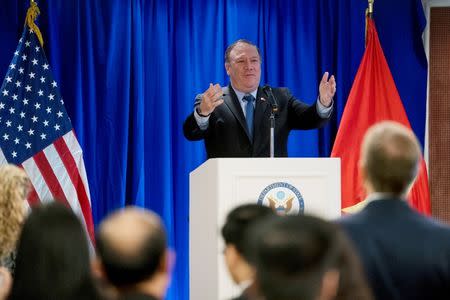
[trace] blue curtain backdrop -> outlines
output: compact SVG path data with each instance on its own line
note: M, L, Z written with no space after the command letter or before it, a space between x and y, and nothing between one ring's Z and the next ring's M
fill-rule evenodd
M187 142L182 135L182 123L192 109L194 95L206 89L210 82L226 85L228 81L223 64L223 56L226 46L238 38L245 38L255 42L262 49L262 83L289 87L297 97L309 103L316 101L320 77L325 70L335 74L339 86L335 98L336 114L328 126L320 130L292 133L289 143L289 156L329 156L345 103L364 50L364 14L367 0L202 0L70 0L40 0L41 14L39 24L44 36L46 52L61 89L76 132L83 149L91 193L94 218L96 225L110 211L128 204L134 204L155 210L163 217L170 237L170 243L177 253L177 264L168 299L188 299L189 288L188 247L188 174L205 160L203 142ZM385 54L413 128L422 142L424 138L426 97L426 62L421 36L425 21L420 0L376 0L374 15ZM21 33L29 0L0 0L0 71L3 79Z

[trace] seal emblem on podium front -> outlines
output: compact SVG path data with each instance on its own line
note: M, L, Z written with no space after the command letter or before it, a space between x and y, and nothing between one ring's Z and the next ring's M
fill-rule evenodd
M300 214L304 212L304 201L302 196L298 189L294 186L288 183L284 182L276 182L267 186L261 193L258 199L258 204L265 205L270 207L280 215L295 215Z

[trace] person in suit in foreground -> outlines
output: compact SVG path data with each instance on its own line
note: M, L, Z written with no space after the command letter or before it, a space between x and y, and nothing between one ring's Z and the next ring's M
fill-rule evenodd
M418 172L421 152L417 139L409 129L398 123L384 121L370 128L363 139L360 166L368 202L367 206L360 212L343 218L338 221L353 242L361 258L368 280L376 299L450 299L450 228L413 210L406 201L406 195Z
M234 282L239 285L242 291L241 295L233 300L241 300L252 299L254 274L255 272L254 267L250 265L248 261L249 259L244 251L246 240L244 237L246 230L256 221L268 216L276 216L272 209L266 206L255 204L245 204L237 207L230 211L222 228L222 234L225 244L224 254L227 267Z
M170 280L170 253L167 247L166 234L159 216L147 210L134 207L128 207L109 216L101 223L96 237L97 245L98 263L94 268L97 274L102 274L117 290L119 295L118 300L161 300L165 297Z
M332 99L336 90L336 83L333 75L329 78L327 71L323 76L319 86L319 96L317 102L310 106L296 99L287 88L280 88L260 87L261 67L261 56L258 48L249 41L240 39L228 47L225 54L225 68L230 80L230 84L223 88L218 84L211 84L204 93L197 96L194 105L194 110L185 121L183 127L185 137L189 140L204 140L208 158L219 157L268 157L270 153L270 124L269 119L274 103L277 107L275 115L275 128L274 157L287 157L287 141L289 133L292 129L311 129L320 127L326 123L332 114Z

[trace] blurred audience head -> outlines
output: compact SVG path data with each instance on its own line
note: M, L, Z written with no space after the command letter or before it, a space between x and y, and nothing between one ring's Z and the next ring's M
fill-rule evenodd
M266 300L322 300L335 299L338 293L340 273L339 268L339 243L337 237L337 226L312 216L300 215L302 216L287 216L262 220L253 224L246 236L250 241L246 250L256 268L256 285L260 292Z
M335 299L340 300L354 299L363 300L372 300L373 296L366 279L360 259L348 238L341 229L334 227L336 238L338 254L335 267L339 272L339 284Z
M225 247L224 251L225 261L234 282L239 283L243 281L252 280L254 276L254 270L248 263L249 260L244 251L245 245L245 232L251 224L267 216L275 216L273 210L266 206L255 204L245 204L235 208L227 215L226 220L221 232L225 243Z
M102 271L107 280L121 291L139 290L144 293L148 293L155 297L164 298L170 279L170 254L168 250L166 234L160 217L151 211L135 207L128 207L111 214L101 223L97 233L97 251Z
M27 176L23 170L13 165L5 165L0 167L0 260L2 259L14 250L25 217L26 209L25 203L30 183Z
M373 126L368 130L364 138L361 150L361 158L360 163L361 173L368 193L378 192L391 194L395 196L404 196L413 182L418 172L421 154L419 143L413 132L404 126L398 123L390 121L384 121Z
M97 293L92 280L89 253L85 231L78 217L68 208L64 205L55 201L34 208L25 222L19 239L16 263L16 267L10 299L97 299Z

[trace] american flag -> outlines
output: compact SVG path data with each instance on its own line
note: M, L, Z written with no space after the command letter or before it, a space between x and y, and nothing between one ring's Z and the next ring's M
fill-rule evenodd
M81 149L64 106L64 102L57 83L54 79L43 49L35 33L26 25L0 90L0 165L10 163L22 167L28 175L32 184L32 190L28 197L28 203L32 206L38 203L56 199L67 204L81 217L92 244L94 240L92 215L89 188Z

